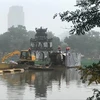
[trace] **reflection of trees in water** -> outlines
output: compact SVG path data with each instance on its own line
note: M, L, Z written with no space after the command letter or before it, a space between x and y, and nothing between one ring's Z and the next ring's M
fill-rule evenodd
M64 78L65 78L65 69L60 69L58 70L54 70L50 76L49 79L51 81L57 81L59 85L60 88L61 83L61 79Z
M6 79L7 84L10 86L20 85L21 86L22 84L22 87L24 83L23 78L24 80L23 76L24 78L24 74L16 73L18 74L5 74L1 77L4 79Z
M79 73L75 70L77 69L71 68L73 69L59 69L51 71L28 71L22 74L17 73L19 74L9 75L3 75L2 78L5 79L6 79L8 92L8 98L10 99L14 97L19 98L21 98L17 100L22 100L23 98L23 94L25 90L25 84L27 83L30 87L31 88L35 88L35 96L38 97L46 97L47 93L47 92L48 87L50 91L50 87L52 91L52 84L54 80L60 88L62 84L61 85L61 81L65 81L66 83L70 83L70 81L72 81L77 80L77 84L78 86L81 82L80 81Z
M61 69L52 71L44 72L35 72L36 74L35 73L36 77L36 80L35 78L34 84L36 96L42 97L46 97L46 94L48 86L52 88L52 82L55 81L58 83L60 89L61 85L61 80L65 81L66 83L72 81L76 80L78 82L75 84L80 85L81 81L80 80L80 76L78 72L77 73L76 69L72 68L73 69Z
M7 96L8 100L23 100L23 95L25 88L25 83L23 81L23 74L10 74L6 75L3 75L2 78L6 79L7 85L7 90L8 98Z
M21 73L13 74L6 74L2 76L1 77L1 78L6 80L7 85L7 89L8 99L11 100L23 100L23 96L25 89L25 87L26 83L30 84L32 79L33 82L34 78L34 73L24 72L26 73L23 73L19 74Z
M52 84L49 82L49 77L50 73L48 72L43 72L45 71L41 72L43 71L39 72L36 72L35 76L36 74L36 78L34 82L35 91L36 97L46 97L47 87Z
M66 76L65 74L66 78L66 83L70 84L70 82L76 80L77 81L77 85L80 85L81 83L80 79L80 75L78 71L74 68L71 68L66 70Z
M7 91L8 97L7 96L8 100L23 100L23 96L25 89L25 87L23 86L13 86L13 87L8 85L7 87Z
M50 88L48 89L52 88L52 83L53 81L57 81L59 83L59 87L61 83L61 78L64 77L65 73L64 72L66 71L62 70L55 70L53 71L45 71L35 72L36 78L34 82L35 92L36 97L46 97L46 95L48 87Z
M78 71L77 72L75 68L71 68L69 69L61 69L53 71L51 75L49 76L49 80L52 81L57 81L59 83L59 87L61 87L61 80L66 81L66 83L70 84L70 82L75 80L76 81L78 82L75 84L80 85L81 84L80 77L80 75Z

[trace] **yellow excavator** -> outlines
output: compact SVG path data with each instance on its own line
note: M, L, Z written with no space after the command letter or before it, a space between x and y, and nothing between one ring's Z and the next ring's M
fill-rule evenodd
M34 65L34 61L36 60L36 57L32 54L30 50L23 50L19 51L17 50L15 51L14 51L10 53L9 53L3 57L1 62L4 63L5 61L6 60L11 57L15 55L18 55L19 56L19 60L16 62L19 64L25 64Z

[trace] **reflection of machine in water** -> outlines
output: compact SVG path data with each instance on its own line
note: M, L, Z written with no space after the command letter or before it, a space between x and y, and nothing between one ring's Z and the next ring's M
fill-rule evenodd
M66 83L71 84L69 83L77 80L77 85L79 85L81 83L80 76L79 72L74 68L70 68L72 69L67 69L66 72L65 76L66 82Z
M23 81L22 83L22 80L23 74L12 74L14 75L9 74L7 75L3 75L2 78L4 78L6 80L7 88L7 96L8 100L15 100L15 99L19 100L23 100L23 96L25 89L25 85ZM19 94L20 94L20 95L19 96Z
M5 74L1 76L2 78L6 80L8 84L12 86L15 85L20 85L18 86L22 85L26 85L24 84L28 82L29 83L30 83L34 81L35 79L35 74L31 72L27 71L26 71L23 73L9 74Z
M21 73L13 74L5 74L2 76L0 77L6 80L7 87L7 91L8 97L7 95L8 100L23 100L23 96L25 91L26 85L24 85L28 82L29 84L31 80L32 83L35 79L35 77L34 73L24 72L26 73L20 74Z

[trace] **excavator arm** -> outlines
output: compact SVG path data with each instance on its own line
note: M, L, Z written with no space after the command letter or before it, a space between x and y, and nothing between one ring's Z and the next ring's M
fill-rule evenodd
M20 55L20 51L16 50L16 51L9 53L2 58L2 62L3 62L7 59L15 55Z

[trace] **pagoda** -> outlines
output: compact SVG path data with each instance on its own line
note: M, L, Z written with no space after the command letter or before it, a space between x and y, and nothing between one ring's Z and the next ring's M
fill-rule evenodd
M46 32L47 32L47 28L45 29L44 30L41 26L40 28L36 29L38 28L35 28L36 31L35 38L32 38L30 39L31 49L35 51L51 51L52 49L52 38L48 39Z
M35 28L36 32L35 37L30 39L30 43L32 54L33 52L36 57L36 60L41 61L48 60L49 58L49 53L53 50L52 47L52 38L48 38L47 35L47 28L43 28L42 27L38 28Z

